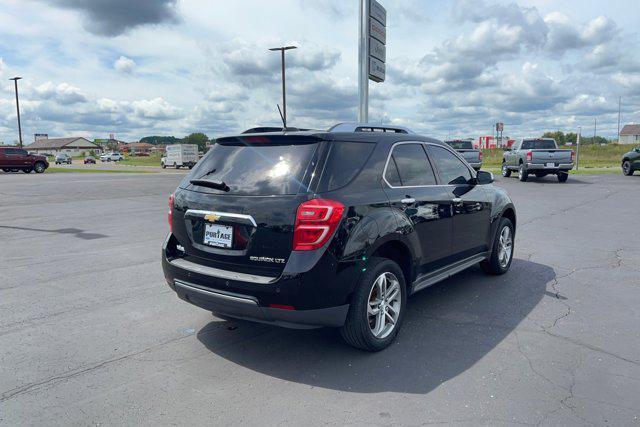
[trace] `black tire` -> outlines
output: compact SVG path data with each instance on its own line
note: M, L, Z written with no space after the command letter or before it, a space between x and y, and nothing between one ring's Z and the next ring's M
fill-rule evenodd
M502 217L498 225L490 257L479 264L485 273L493 275L500 275L506 273L509 269L513 258L515 238L515 231L512 223L508 218ZM508 261L506 264L501 263L500 256L501 246L500 237L505 227L508 227L510 231L511 241L511 249Z
M161 165L162 169L166 169L166 166L163 162Z
M501 172L503 177L507 178L511 176L511 170L508 169L506 162L503 162L502 166L502 170Z
M524 168L524 164L520 164L518 173L518 177L521 182L526 182L528 179L528 173Z
M558 172L557 177L558 181L562 183L566 182L568 178L569 174L568 172Z
M30 168L26 168L22 170L24 173L28 173L27 174L32 172L32 169Z
M634 172L631 166L631 162L629 160L625 160L622 164L622 169L623 173L625 176L629 176L633 175Z
M2 170L6 173L12 172L11 171L11 170L7 168L3 168Z
M396 262L385 258L374 257L369 260L366 270L360 279L353 293L346 321L340 330L341 335L347 344L360 349L373 352L382 350L390 345L395 339L401 328L407 303L405 279L401 269ZM376 279L386 273L391 273L397 280L399 285L400 303L397 319L389 334L381 338L376 337L371 329L368 312L370 295L375 284Z
M42 162L36 162L34 166L34 169L36 173L43 173L46 169L46 167L44 163Z
M176 163L175 165L174 163L174 168L176 169L180 169L180 166Z

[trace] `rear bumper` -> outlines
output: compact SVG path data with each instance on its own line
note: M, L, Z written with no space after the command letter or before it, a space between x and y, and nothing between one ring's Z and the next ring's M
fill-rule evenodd
M294 328L339 327L344 324L349 307L349 298L358 270L351 266L337 265L331 255L326 253L306 266L302 262L295 265L300 268L295 273L292 269L286 270L278 277L250 274L213 267L194 257L176 256L172 251L176 240L169 235L165 241L162 252L162 264L166 282L177 294L183 300L210 311L228 316ZM287 265L291 264L293 254Z
M350 305L311 310L291 310L260 306L258 301L255 297L219 290L208 289L202 286L179 280L174 280L170 285L179 297L185 301L210 311L227 316L276 325L291 328L304 329L322 327L339 327L343 325Z
M546 164L543 163L539 164L529 163L525 163L525 170L532 171L547 171L549 172L568 171L574 168L572 163L566 164L558 164L553 167L546 167Z

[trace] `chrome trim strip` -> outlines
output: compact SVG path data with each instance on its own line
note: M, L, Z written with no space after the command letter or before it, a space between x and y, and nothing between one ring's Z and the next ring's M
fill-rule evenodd
M221 299L228 301L240 303L254 306L258 306L258 304L255 300L248 298L237 296L229 295L211 290L205 289L183 281L175 280L174 283L176 287L183 289L203 295L207 297L213 297Z
M478 254L466 259L444 267L432 273L416 278L413 287L413 292L416 292L432 285L446 279L459 272L483 260L487 259L489 253L481 253L483 254Z
M251 215L234 213L214 211L188 209L185 214L185 216L190 216L203 217L211 214L219 216L222 218L230 218L241 219L249 221L254 227L257 227L257 224L255 220Z
M172 265L187 270L191 272L204 275L223 279L261 284L269 284L276 281L277 277L262 276L244 273L234 272L201 265L179 258L168 261Z

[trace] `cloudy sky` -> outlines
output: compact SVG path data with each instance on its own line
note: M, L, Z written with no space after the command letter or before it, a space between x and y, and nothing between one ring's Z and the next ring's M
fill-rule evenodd
M280 102L279 56L267 48L292 43L300 47L288 55L288 115L291 126L323 128L337 122L355 120L357 99L357 0L239 0L235 1L177 0L2 0L0 7L0 140L10 144L17 139L13 76L19 75L24 141L32 141L34 132L62 136L106 137L110 133L128 141L152 134L181 136L199 130L213 137L236 132L255 125L277 125L279 121L275 104ZM581 125L584 133L591 134L597 116L598 134L613 137L617 131L618 98L622 96L622 122L640 122L640 1L580 1L552 0L505 2L495 1L381 0L388 12L387 59L387 82L370 84L370 120L398 123L438 138L489 135L496 120L505 122L505 133L514 137L539 134L545 130L574 130Z

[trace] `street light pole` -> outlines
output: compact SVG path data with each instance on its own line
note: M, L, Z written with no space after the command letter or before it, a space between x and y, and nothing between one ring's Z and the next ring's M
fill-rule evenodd
M283 115L282 119L285 130L287 126L286 94L286 86L285 63L285 51L298 48L295 46L282 46L284 47L271 48L268 50L273 51L280 51L281 55L282 91Z
M21 125L20 114L19 103L18 86L17 81L21 79L21 77L16 77L8 79L14 81L15 93L16 100L17 116L18 125L19 137L19 146L21 149L23 145L21 129Z

